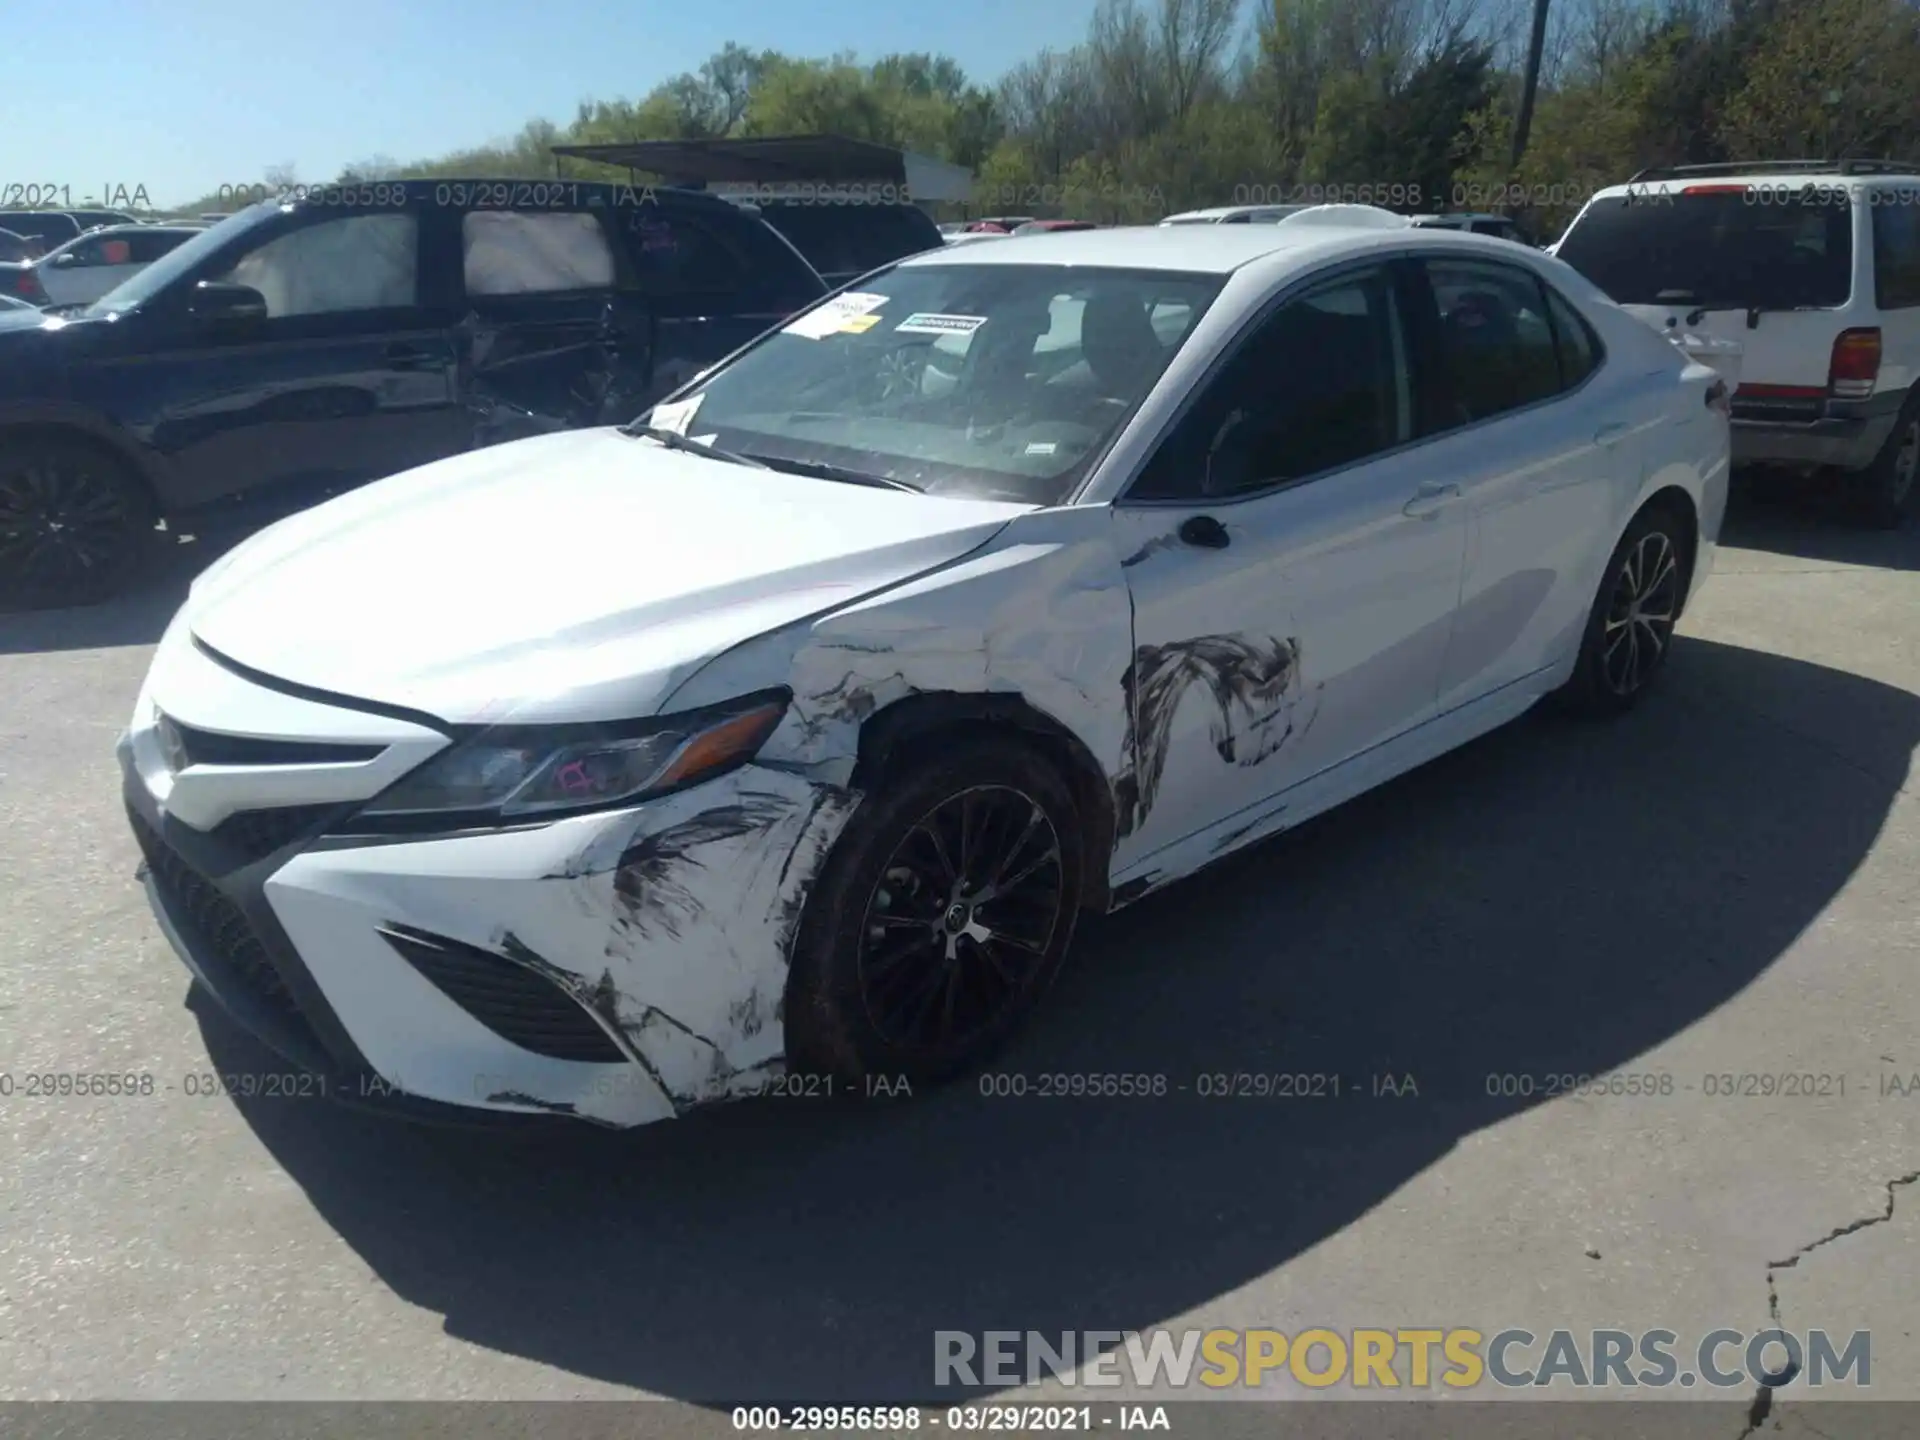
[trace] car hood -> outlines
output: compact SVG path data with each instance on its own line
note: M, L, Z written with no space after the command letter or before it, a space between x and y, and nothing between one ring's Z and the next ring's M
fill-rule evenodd
M37 309L17 309L8 307L0 310L0 332L34 331L47 329L52 317ZM65 328L56 324L55 329Z
M700 664L738 643L951 562L981 545L1029 505L928 497L754 469L673 451L607 428L555 434L462 454L368 486L272 526L216 562L194 585L184 619L202 646L268 677L345 697L403 706L455 723L544 723L651 715Z

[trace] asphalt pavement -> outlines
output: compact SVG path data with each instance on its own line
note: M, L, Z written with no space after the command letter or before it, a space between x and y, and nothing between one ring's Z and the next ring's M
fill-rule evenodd
M930 1095L847 1104L764 1100L621 1136L563 1124L529 1137L421 1129L312 1100L205 1096L196 1077L284 1068L194 1000L139 891L112 750L159 632L216 539L181 543L147 591L101 609L0 617L0 1310L0 1396L8 1399L489 1400L661 1397L657 1433L703 1424L741 1398L880 1403L928 1396L936 1331L1431 1327L1872 1332L1874 1396L1920 1399L1920 1091L1903 1088L1920 1070L1920 529L1871 535L1815 502L1739 500L1715 577L1684 624L1662 690L1623 722L1591 726L1537 714L1118 916L1088 925L1045 1014L993 1071L1025 1080L1023 1098L968 1081ZM1202 1097L1207 1075L1338 1075L1340 1098ZM1159 1099L1038 1098L1039 1076L1167 1076ZM1785 1388L1764 1423L1798 1433L1869 1434L1818 1396ZM151 1075L151 1095L28 1096L29 1075ZM1559 1076L1643 1076L1638 1093L1549 1094Z

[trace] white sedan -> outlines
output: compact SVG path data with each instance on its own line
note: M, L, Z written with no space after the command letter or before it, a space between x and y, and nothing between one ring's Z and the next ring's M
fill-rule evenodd
M104 296L144 268L200 232L205 227L131 224L97 228L64 243L31 264L47 307L85 305Z
M1726 384L1549 256L1447 231L1274 225L1107 229L930 252L903 261L766 334L624 428L560 433L455 457L381 482L268 528L203 573L159 646L119 751L150 898L167 934L205 990L333 1094L386 1096L429 1111L554 1112L625 1127L775 1088L933 1082L980 1063L1043 997L1084 911L1111 911L1510 721L1548 695L1599 715L1629 708L1661 674L1678 616L1711 567L1727 489Z

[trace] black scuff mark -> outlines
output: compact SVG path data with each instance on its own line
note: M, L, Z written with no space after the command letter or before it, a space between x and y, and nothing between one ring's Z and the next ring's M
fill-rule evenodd
M1121 569L1130 568L1143 562L1154 554L1177 547L1181 543L1176 532L1169 532L1146 541L1141 547L1121 561Z
M619 922L650 938L662 933L674 939L682 938L682 924L699 920L704 907L685 880L688 870L705 868L694 851L700 847L751 834L775 823L791 809L791 802L782 796L766 792L743 792L737 803L716 807L682 822L636 839L621 856L614 872L614 888L621 907Z
M577 1108L570 1102L552 1101L515 1091L503 1091L490 1094L486 1097L488 1104L514 1105L566 1116L578 1116Z
M1117 909L1142 897L1155 887L1160 881L1159 872L1151 872L1124 883L1115 889L1112 896L1112 908Z
M1218 854L1229 850L1248 835L1262 828L1283 814L1289 808L1285 803L1266 811L1221 836L1213 844L1211 853Z
M667 1085L657 1069L638 1048L624 1026L619 1010L619 993L609 969L603 971L598 981L589 981L577 974L564 970L537 954L511 931L502 932L498 945L503 955L546 979L595 1016L631 1061L640 1066L678 1113L681 1108L680 1100Z
M1280 749L1294 733L1294 715L1300 693L1301 644L1297 638L1210 635L1161 645L1139 645L1121 683L1127 699L1128 729L1123 745L1126 769L1114 780L1118 838L1130 835L1144 822L1156 799L1172 739L1174 714L1183 695L1196 684L1204 687L1214 703L1208 729L1214 749L1224 762L1247 766L1259 764Z
M790 967L792 953L811 888L843 826L845 817L858 802L859 796L851 791L823 788L816 793L815 801L780 871L776 883L775 946L782 963ZM821 825L821 815L830 809L836 812L834 825ZM803 853L805 869L797 880L790 880ZM782 1016L777 1005L774 1018L777 1023Z
M863 723L878 707L877 689L895 681L901 684L910 695L915 689L899 669L883 677L862 679L859 670L850 670L834 685L806 696L799 717L801 740L806 743L818 742L828 726L838 723Z
M712 1041L658 1007L646 1006L642 1010L639 1023L631 1029L637 1046L639 1035L657 1021L717 1053L720 1048Z
M818 647L821 651L833 651L858 654L892 654L896 647L889 642L876 641L834 640L821 642Z
M767 1018L763 1012L760 995L756 992L735 1000L729 1007L726 1018L729 1031L743 1038L752 1038L758 1035L764 1027Z

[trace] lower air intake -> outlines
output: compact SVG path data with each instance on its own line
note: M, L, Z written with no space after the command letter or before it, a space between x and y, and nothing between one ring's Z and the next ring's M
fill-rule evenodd
M624 1063L627 1057L581 1004L543 976L504 957L442 937L384 929L381 936L428 981L487 1029L527 1051L550 1058L591 1063Z

